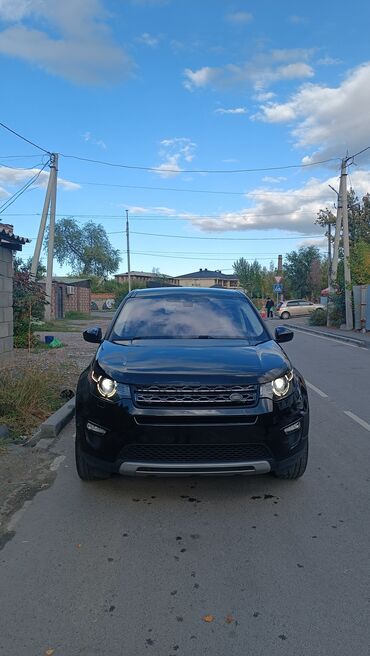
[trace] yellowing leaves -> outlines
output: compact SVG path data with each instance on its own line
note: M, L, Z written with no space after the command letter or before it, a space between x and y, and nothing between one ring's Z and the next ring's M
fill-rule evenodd
M55 654L55 649L51 648L50 648L45 651L45 656L53 656L54 652Z

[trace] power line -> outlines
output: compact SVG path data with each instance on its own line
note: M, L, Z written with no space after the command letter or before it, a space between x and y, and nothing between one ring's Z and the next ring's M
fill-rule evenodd
M227 212L223 215L210 215L182 214L175 214L169 216L165 214L138 214L130 214L130 219L137 220L150 220L154 219L167 220L221 220L227 218L228 215L238 214L239 217L266 217L267 213L258 214L254 213L253 208L249 208L245 211L233 211ZM71 212L66 212L55 214L59 217L81 219L121 220L123 215L95 214L79 214ZM268 213L268 217L275 216L287 216L298 213L303 214L312 215L314 211L297 209L285 212ZM40 213L12 213L7 216L40 216Z
M218 262L219 261L235 261L235 257L231 258L218 258L196 257L192 257L169 255L163 255L165 254L160 255L156 253L149 253L137 251L131 251L131 254L152 257L162 257L171 259L175 259L203 261L215 261L216 258ZM274 258L266 257L257 257L253 258L244 258L248 261L255 261L256 259L261 260L272 261L270 260Z
M183 173L210 173L220 174L238 173L259 172L281 170L303 168L315 166L331 162L337 162L341 159L339 157L303 164L285 165L269 167L265 167L238 169L183 169L179 170L177 169L131 165L92 159L79 156L61 153L62 157L117 168L157 172L162 173L174 173L178 174Z
M12 129L8 126L1 122L0 121L0 126L9 131L9 132L13 134L27 143L42 151L46 154L51 155L51 152L36 144L17 132Z
M179 239L186 239L211 240L234 241L260 241L277 240L279 241L295 239L305 239L304 235L299 235L288 237L266 237L266 236L258 238L256 237L251 238L231 237L209 237L177 235L173 235L154 233L141 232L135 231L131 231L131 234L145 235L146 236L163 237ZM310 235L305 238L322 238L323 234L318 235ZM109 233L107 234L122 234L122 230L121 232Z
M28 188L32 186L37 180L43 171L49 163L50 159L49 161L45 163L41 169L26 183L0 206L0 215L17 200L22 194L26 192Z
M264 197L267 195L271 195L282 194L286 197L293 197L298 199L300 198L306 200L319 200L314 196L309 196L302 194L300 195L292 193L287 193L283 190L267 190L263 193L243 191L210 190L200 189L193 189L185 188L185 189L169 187L146 186L136 185L130 185L107 183L76 181L76 184L91 186L117 188L137 189L142 190L166 191L185 193L213 194L220 195L232 195L254 197ZM330 200L321 202L331 202Z

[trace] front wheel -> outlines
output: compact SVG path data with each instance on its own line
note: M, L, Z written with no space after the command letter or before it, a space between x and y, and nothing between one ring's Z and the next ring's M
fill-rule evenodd
M81 480L85 481L89 481L107 479L111 476L109 473L99 469L91 466L87 461L84 453L81 447L79 432L78 427L76 431L75 450L75 458L77 473Z
M291 318L290 317L290 313L285 311L281 314L281 317L283 320Z
M273 472L273 474L276 478L288 480L295 480L301 477L304 473L306 469L308 461L308 442L307 440L304 450L299 454L294 462L288 468L280 470Z

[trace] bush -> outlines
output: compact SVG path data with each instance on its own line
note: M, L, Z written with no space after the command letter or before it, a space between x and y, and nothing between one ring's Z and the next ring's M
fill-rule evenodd
M90 315L87 313L85 313L77 311L69 311L65 313L65 319L74 320L86 320L90 319Z
M330 305L329 314L330 324L334 326L339 328L341 324L345 323L345 297L344 292L333 297L331 307Z
M13 284L13 301L14 323L14 344L16 348L26 348L31 349L34 344L33 329L32 319L42 319L44 314L45 298L45 291L31 278L30 273L25 267L15 270Z
M3 372L0 379L0 409L1 423L5 424L10 430L13 438L17 438L23 435L28 435L55 410L63 403L58 390L59 380L57 374L53 375L30 370L17 375Z
M317 309L310 315L309 320L310 325L317 326L326 326L327 322L327 312L323 310L319 309Z

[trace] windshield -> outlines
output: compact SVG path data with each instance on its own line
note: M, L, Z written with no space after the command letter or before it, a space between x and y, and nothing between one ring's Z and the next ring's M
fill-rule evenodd
M144 339L246 339L253 342L269 339L262 322L247 299L236 297L196 295L185 294L177 295L167 295L130 298L124 305L114 325L111 336L111 340Z

